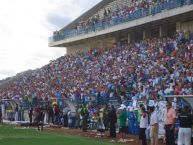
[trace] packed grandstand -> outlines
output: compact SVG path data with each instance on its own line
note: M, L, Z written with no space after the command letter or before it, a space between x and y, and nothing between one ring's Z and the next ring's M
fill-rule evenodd
M174 38L154 38L128 44L123 44L119 46L115 44L113 48L106 49L102 48L94 48L85 53L79 53L74 56L72 55L67 55L50 62L48 65L34 71L28 76L24 75L19 79L9 83L6 87L1 89L1 98L16 99L21 99L24 101L30 102L36 100L45 100L56 96L70 99L72 101L80 101L87 104L87 103L97 101L97 105L104 105L111 99L116 99L121 103L133 99L137 99L141 100L148 99L159 99L159 96L170 95L192 95L192 63L193 35L190 31L188 35L186 35L182 32L178 32Z
M16 100L20 103L22 108L29 109L30 105L34 107L40 105L40 102L47 102L56 98L58 107L53 113L63 111L64 104L61 100L67 100L73 103L76 107L77 112L81 104L87 104L89 116L91 119L105 104L114 105L116 109L122 104L130 108L136 109L138 106L132 102L145 102L148 100L153 100L156 102L167 100L165 96L174 95L191 96L193 93L193 26L192 28L193 19L193 15L189 17L183 17L182 27L185 18L190 25L184 29L176 28L171 33L164 31L161 36L151 35L146 31L142 34L143 39L137 38L128 38L122 42L122 38L113 40L111 47L107 44L98 44L89 49L73 52L52 61L47 65L39 69L30 72L26 74L25 73L1 85L0 92L0 98ZM164 0L158 1L150 0L146 1L134 0L115 0L106 2L107 6L100 5L105 3L104 0L93 8L93 16L85 16L87 11L82 18L76 20L60 31L55 31L50 41L50 45L55 46L66 46L72 47L84 41L102 39L110 36L106 33L103 37L97 36L93 38L80 38L82 36L107 30L113 27L146 17L151 16L153 17L160 13L172 10L192 7L193 0ZM57 116L52 122L62 124ZM119 33L111 32L110 38ZM172 21L172 26L178 22L176 19ZM186 15L192 15L192 8ZM70 40L68 39L77 37L81 39ZM49 111L49 105L48 103L45 110ZM160 21L157 25L161 27L162 23ZM138 27L131 31L137 31ZM99 5L103 8L98 9ZM151 27L150 23L148 27ZM15 108L12 108L13 112Z

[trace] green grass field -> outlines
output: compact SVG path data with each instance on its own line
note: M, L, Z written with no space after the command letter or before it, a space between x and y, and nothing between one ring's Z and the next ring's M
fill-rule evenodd
M43 132L37 132L36 130L30 129L25 129L21 127L7 126L1 126L0 124L0 145L114 145L114 144L107 141L105 141L98 139L93 139L81 137L73 136L67 136L62 134Z

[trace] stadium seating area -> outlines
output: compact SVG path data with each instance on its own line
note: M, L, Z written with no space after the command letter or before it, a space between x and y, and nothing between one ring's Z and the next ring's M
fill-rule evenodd
M63 32L59 32L59 31L55 32L53 37L50 38L50 41L57 41L80 35L89 33L91 32L103 30L116 25L127 22L131 21L151 15L154 15L163 11L164 11L184 6L193 4L193 0L147 0L149 1L134 0L130 1L126 0L124 2L114 1L108 5L105 9L100 10L98 13L86 20L80 21L76 28L75 28L71 30L67 30Z
M182 95L188 95L193 94L193 65L193 33L189 32L178 32L174 38L155 38L143 40L133 43L128 44L126 43L119 46L115 44L113 48L94 48L86 53L77 53L75 56L71 55L64 56L56 60L52 61L47 65L34 71L30 74L24 75L20 78L12 82L10 82L8 86L0 90L0 98L6 98L18 99L24 102L34 104L38 101L48 100L48 99L53 97L62 98L66 98L72 101L80 103L92 103L100 105L107 103L110 100L118 100L118 102L123 103L128 100L135 99L141 100L150 98L157 99L161 96L169 94Z

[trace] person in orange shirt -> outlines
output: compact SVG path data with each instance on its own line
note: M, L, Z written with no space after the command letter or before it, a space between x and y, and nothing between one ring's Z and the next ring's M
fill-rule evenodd
M175 50L173 51L172 52L172 57L174 57L174 59L177 55L177 51Z
M171 102L168 101L166 105L166 109L167 107L165 114L165 123L166 139L166 145L174 145L175 140L174 139L174 131L175 127L176 113L174 109L172 109L172 107Z

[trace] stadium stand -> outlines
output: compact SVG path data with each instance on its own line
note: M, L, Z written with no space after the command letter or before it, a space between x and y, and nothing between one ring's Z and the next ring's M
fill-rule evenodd
M24 75L19 79L12 82L5 88L0 90L0 96L3 98L9 98L30 102L34 105L37 100L39 101L48 100L48 98L56 97L60 99L61 97L70 99L72 101L83 103L87 103L92 102L101 105L105 104L110 100L117 100L121 103L132 98L141 99L145 99L152 98L157 99L158 96L162 96L167 94L184 95L192 95L192 63L193 35L192 31L185 34L182 32L178 32L174 38L156 38L138 41L138 42L128 44L116 45L112 48L106 50L102 48L94 48L86 53L79 53L75 56L71 55L64 56L37 70L32 72L28 77Z
M121 104L128 106L130 102L148 100L152 100L167 99L163 96L172 95L193 95L193 71L192 67L193 61L193 17L192 0L163 0L159 1L117 0L103 0L103 1L68 25L59 31L54 32L54 36L51 37L50 46L68 47L66 55L52 61L47 65L37 70L31 71L27 74L23 73L18 77L11 79L0 87L0 98L18 100L23 108L28 109L31 105L34 107L45 105L44 109L48 112L48 122L53 122L60 124L60 117L67 114L68 109L61 111L65 105L61 100L67 100L76 104L76 111L81 108L81 104L89 104L89 114L95 116L100 106L107 104L115 105L115 108ZM53 98L59 100L50 104L54 106L50 108L48 100L53 100ZM169 18L162 18L166 13ZM74 122L72 117L70 123ZM151 21L146 20L151 18ZM68 52L73 51L73 53Z
M145 17L149 16L153 16L164 11L169 11L169 10L193 4L191 0L173 0L165 1L167 0L159 1L146 1L134 0L130 1L126 0L116 0L112 2L111 2L101 9L96 14L92 16L87 19L80 21L76 26L76 28L63 31L57 31L54 35L54 36L50 38L50 42L55 42L57 41L66 39L80 35L87 34L91 32L99 31L124 23Z

